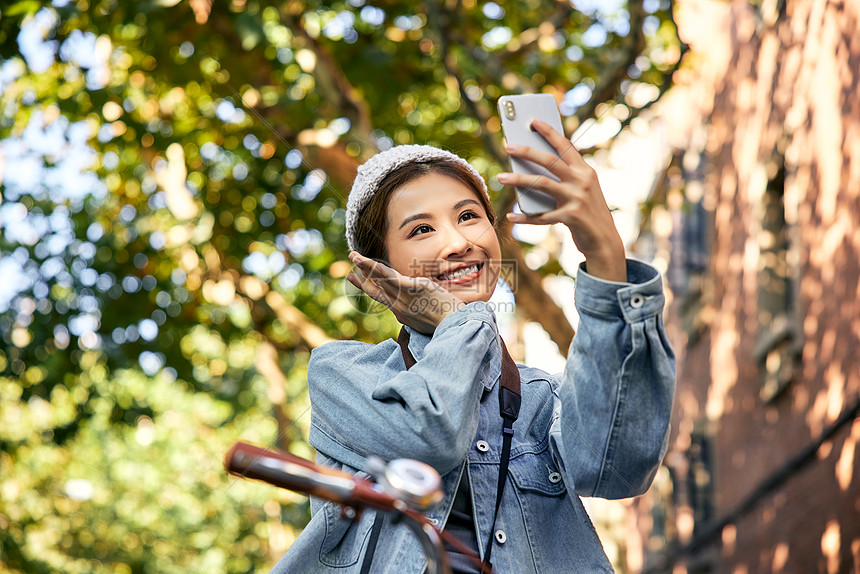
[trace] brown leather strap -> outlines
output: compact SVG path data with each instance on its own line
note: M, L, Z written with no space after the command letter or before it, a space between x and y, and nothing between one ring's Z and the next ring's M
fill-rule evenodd
M509 353L503 340L500 337L500 342L503 354L502 361L501 382L502 386L514 393L517 397L521 397L521 381L519 371L515 362ZM518 417L519 407L519 402L517 402L516 407L507 406L503 406L502 416L510 416L514 421Z
M397 341L401 349L402 354L407 370L416 364L416 360L408 348L410 337L405 328L401 328Z

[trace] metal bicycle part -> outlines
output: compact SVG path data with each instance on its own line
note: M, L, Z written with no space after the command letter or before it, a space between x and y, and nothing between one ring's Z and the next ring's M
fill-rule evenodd
M410 507L420 511L430 510L440 503L444 496L442 489L441 477L435 469L428 465L419 461L411 459L395 459L386 464L379 457L371 457L367 460L366 469L389 494L403 501Z
M420 543L427 559L427 563L425 574L446 574L450 572L450 567L445 549L441 538L438 531L431 525L425 522L420 522L405 514L406 518L406 523Z

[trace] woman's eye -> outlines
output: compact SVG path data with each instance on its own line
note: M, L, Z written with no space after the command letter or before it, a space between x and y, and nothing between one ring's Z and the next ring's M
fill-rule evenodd
M432 231L432 229L429 225L423 224L424 225L420 225L413 230L409 237L411 237L415 235L422 234L427 232Z
M471 211L468 211L461 214L460 219L461 221L466 220L477 218L478 218L478 215Z

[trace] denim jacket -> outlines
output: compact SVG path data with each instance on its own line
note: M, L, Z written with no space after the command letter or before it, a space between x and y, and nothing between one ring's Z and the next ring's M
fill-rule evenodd
M666 450L675 381L675 360L660 316L665 301L659 272L644 263L627 260L628 283L607 282L579 270L574 299L581 319L562 374L551 375L539 369L520 366L522 402L513 440L508 479L496 522L492 559L496 573L613 572L579 496L617 499L645 493ZM436 468L443 477L444 501L427 516L441 528L445 525L463 472L470 482L478 542L483 552L492 524L500 460L502 428L498 389L502 357L495 316L489 304L477 301L445 317L431 337L410 330L410 349L418 363L406 371L399 345L391 339L375 345L356 341L336 341L315 349L310 360L308 378L312 407L310 442L318 451L318 462L364 476L364 459L373 454L388 460L401 457L418 459ZM311 498L312 519L272 572L350 574L359 572L375 514L367 511L355 522L342 517L339 505ZM425 569L424 553L407 527L385 521L373 561L373 573L418 574Z

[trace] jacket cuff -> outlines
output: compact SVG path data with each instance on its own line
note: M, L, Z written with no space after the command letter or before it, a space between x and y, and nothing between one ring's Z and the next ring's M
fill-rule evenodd
M635 322L659 314L662 310L665 300L660 272L655 268L643 262L627 259L626 264L628 282L619 282L602 279L587 273L585 263L580 265L577 275L575 294L576 307L582 311L600 315L623 315L627 322Z
M468 304L445 317L436 328L434 336L447 330L458 327L469 321L477 320L486 323L492 330L492 337L496 342L500 340L493 303L480 301ZM499 379L501 372L502 354L494 351L489 362L488 371L491 375L483 381L486 390L491 390Z
M480 301L467 304L458 310L447 315L439 324L436 329L436 332L461 325L470 320L478 320L483 321L491 325L495 332L497 329L496 318L493 304L489 302L482 302Z

